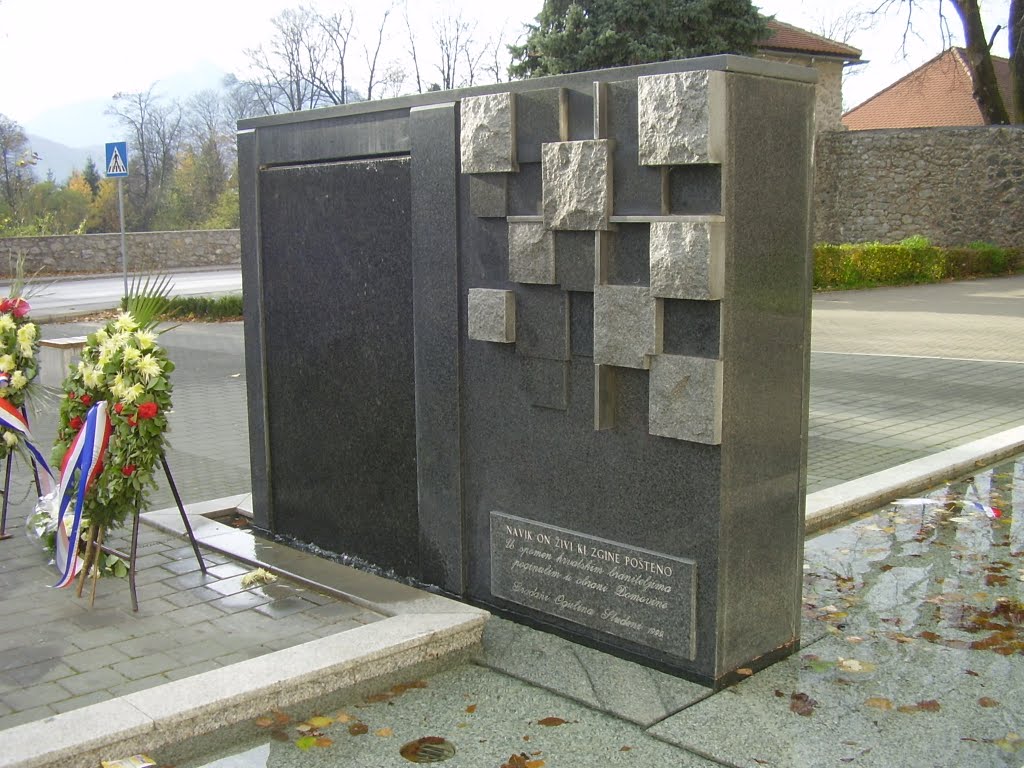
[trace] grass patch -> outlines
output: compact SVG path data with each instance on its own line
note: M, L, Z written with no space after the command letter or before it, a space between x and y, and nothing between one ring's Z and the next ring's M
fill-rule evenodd
M925 237L915 236L895 244L874 242L851 244L817 244L814 249L814 289L819 290L831 290L928 283L951 279L1010 274L1024 270L1024 250L1000 247L982 242L960 247L943 247L932 245Z

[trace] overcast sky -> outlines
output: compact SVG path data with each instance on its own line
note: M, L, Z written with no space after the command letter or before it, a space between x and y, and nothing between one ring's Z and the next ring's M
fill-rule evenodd
M245 67L244 49L254 47L272 37L269 20L283 9L296 7L302 0L177 0L171 4L147 1L103 0L92 4L81 0L0 0L0 112L22 124L55 107L96 99L109 99L116 91L137 91L205 63L242 75ZM855 31L848 43L863 50L863 57L871 62L845 86L847 108L855 105L940 52L942 45L936 8L939 0L917 0L922 7L915 15L915 35L909 37L906 57L899 51L905 18L892 14L874 29ZM464 8L464 16L478 19L477 37L485 38L504 25L511 40L540 9L542 0L524 0L515 4L462 0L408 0L414 28L429 37L431 19L442 8ZM882 0L831 0L810 3L799 0L754 0L764 13L774 14L779 20L820 32L848 10L873 6ZM366 32L372 34L386 2L378 0L349 0ZM1005 24L1009 0L985 0L988 33L999 23ZM399 16L391 26L396 52L401 50L405 27ZM1006 32L1000 33L995 52L1006 56ZM338 8L341 2L321 3L324 8ZM952 31L960 33L956 17L951 19Z

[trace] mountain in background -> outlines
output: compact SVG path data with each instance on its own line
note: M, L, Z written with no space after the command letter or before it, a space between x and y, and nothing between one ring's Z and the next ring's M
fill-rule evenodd
M128 136L113 117L104 114L113 102L113 93L110 98L73 103L46 111L21 124L29 136L33 149L46 159L46 153L35 143L44 141L55 143L65 149L76 147L88 148L76 167L81 168L89 152L99 168L103 162L103 145L107 142L126 140ZM201 91L210 89L219 90L226 72L209 62L202 62L190 70L173 74L156 82L156 93L169 101L177 99L183 102ZM60 182L66 179L55 167L53 172ZM45 178L46 169L37 172L38 179ZM97 155L92 148L97 145L101 148Z
M48 172L52 172L55 181L61 184L65 183L73 170L83 171L87 160L91 156L101 174L103 170L104 156L104 146L101 144L84 147L71 147L35 134L29 133L27 137L32 150L41 157L34 169L35 176L38 181L46 180Z

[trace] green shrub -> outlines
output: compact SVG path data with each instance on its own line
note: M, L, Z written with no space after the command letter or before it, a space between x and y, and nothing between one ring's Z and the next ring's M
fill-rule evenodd
M239 319L243 313L243 306L241 293L217 297L192 297L180 296L170 298L162 317L169 320L178 319L218 320Z
M872 242L853 244L817 244L814 250L814 288L819 289L852 288L932 282L950 278L1003 274L1024 268L1024 259L1020 250L1002 248L988 243L978 242L965 247L941 247L932 245L928 239L921 236L914 236L895 244Z

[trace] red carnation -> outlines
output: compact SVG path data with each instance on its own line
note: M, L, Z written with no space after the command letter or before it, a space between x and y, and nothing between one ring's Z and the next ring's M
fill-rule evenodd
M119 415L121 414L124 408L124 407L123 403L119 402L114 406L114 411Z
M74 391L70 391L67 395L68 399L72 400L76 400L76 395Z
M77 431L82 427L84 423L83 419L79 416L76 416L69 420L69 426L73 429Z
M4 313L8 312L12 309L13 305L13 300L9 298L4 298L0 303L0 313Z
M130 416L127 419L127 424L128 422L129 426L133 427L137 426L137 422L135 418L136 417Z
M128 464L123 466L121 470L123 476L130 477L134 473L136 469L136 465L132 464Z
M137 410L137 417L139 420L152 419L157 415L158 409L158 404L155 402L147 402L140 405Z
M80 401L83 405L88 406L92 404L92 397L88 394L83 394L80 399Z
M30 312L30 304L24 299L19 297L10 301L10 310L15 318L22 318Z

